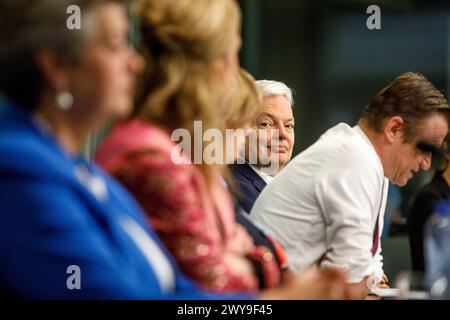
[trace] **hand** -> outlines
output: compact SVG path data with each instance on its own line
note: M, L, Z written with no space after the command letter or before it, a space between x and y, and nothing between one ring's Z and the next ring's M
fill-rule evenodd
M231 253L226 253L223 258L225 263L225 264L237 274L241 275L244 277L250 277L255 279L256 282L256 279L255 272L254 268L252 264L248 259L243 256Z
M297 274L290 269L289 268L285 268L280 270L281 282L282 285L286 285L290 282L294 280L296 276L298 276Z
M245 228L240 225L237 224L232 237L230 241L229 241L227 245L229 251L237 254L244 255L245 255L251 252L255 247L253 241L253 240L248 233Z
M369 277L364 277L360 282L354 283L348 283L347 286L347 295L349 299L365 299L368 297L369 293L368 283L367 282Z
M386 274L383 273L382 279L381 279L379 284L378 287L381 288L389 288L389 284L388 286L389 281L386 275Z
M284 286L278 289L268 290L262 292L261 299L301 299L314 300L337 299L360 299L366 296L367 288L364 281L364 286L360 285L355 286L346 283L346 277L343 271L335 269L321 269L314 267L301 273L290 276Z
M372 295L371 294L367 295L364 299L365 300L383 300L383 298L379 296L375 295Z

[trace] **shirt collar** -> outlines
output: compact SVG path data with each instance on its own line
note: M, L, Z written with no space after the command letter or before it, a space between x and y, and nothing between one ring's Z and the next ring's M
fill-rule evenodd
M253 165L249 164L250 167L267 183L265 184L269 184L272 181L274 177L269 175L266 173L262 171Z
M375 149L372 143L369 138L366 134L361 128L359 125L355 125L353 128L357 134L361 136L366 143L375 151Z
M260 169L246 161L242 154L239 154L237 163L247 163L252 169L254 171L263 179L266 184L267 184L272 181L274 177L260 170Z
M373 151L377 158L380 166L382 169L384 175L384 169L382 165L381 160L373 144L369 138L359 125L355 125L353 128L356 133L368 144Z

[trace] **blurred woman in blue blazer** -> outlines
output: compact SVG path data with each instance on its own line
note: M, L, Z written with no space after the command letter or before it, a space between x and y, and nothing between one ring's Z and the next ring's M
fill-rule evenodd
M109 0L5 0L0 3L0 90L4 97L0 112L0 281L3 292L10 296L26 298L105 299L209 298L213 296L199 290L188 280L183 277L141 214L141 209L122 187L94 165L83 160L78 154L83 141L97 127L108 119L126 116L131 111L136 73L141 69L143 62L130 46L128 40L129 29L125 1Z

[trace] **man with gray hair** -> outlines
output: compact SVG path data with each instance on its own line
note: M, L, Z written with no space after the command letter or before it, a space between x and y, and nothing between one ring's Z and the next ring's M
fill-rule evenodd
M294 104L292 91L287 85L281 82L270 80L260 80L255 83L262 97L262 102L259 114L254 123L256 143L251 143L247 140L245 153L243 152L237 164L231 165L231 170L241 193L240 196L239 205L248 213L251 209L259 194L266 185L288 162L292 155L292 150L294 143L294 118L292 109Z

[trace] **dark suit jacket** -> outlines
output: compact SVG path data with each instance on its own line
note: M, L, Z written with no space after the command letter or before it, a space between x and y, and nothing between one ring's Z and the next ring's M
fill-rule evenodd
M253 240L253 243L257 246L264 246L268 248L272 253L275 257L279 265L282 264L277 254L275 246L265 233L256 225L250 219L247 212L240 207L239 204L235 204L235 213L236 221L245 228Z
M256 225L248 216L251 209L259 194L266 185L265 181L246 163L244 164L234 164L230 166L235 182L239 190L239 195L234 194L234 204L236 221L245 228L252 238L255 245L260 246L264 246L271 250L280 265L280 261L273 243L259 226Z
M424 254L424 228L427 221L434 211L437 203L441 201L450 199L450 188L442 176L442 171L437 171L434 176L431 182L425 186L423 188L418 194L413 204L408 221L409 236L411 248L412 269L415 271L425 271Z
M250 213L254 203L261 192L266 185L266 182L252 169L248 163L243 164L234 164L230 166L235 182L238 188L239 195L238 200L239 205L248 213Z

